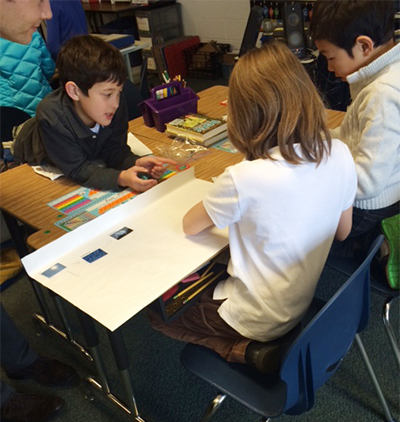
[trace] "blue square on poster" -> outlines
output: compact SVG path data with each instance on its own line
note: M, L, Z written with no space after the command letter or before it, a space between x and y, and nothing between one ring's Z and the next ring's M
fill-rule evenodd
M59 263L57 263L42 273L42 275L47 276L45 277L50 278L61 271L66 268L65 266Z
M101 249L98 249L94 251L84 256L83 255L83 259L89 263L92 263L106 255L107 255L107 253Z

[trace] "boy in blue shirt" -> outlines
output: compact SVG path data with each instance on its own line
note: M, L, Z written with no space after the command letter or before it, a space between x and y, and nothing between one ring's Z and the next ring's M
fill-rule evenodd
M394 36L394 1L335 0L335 1L317 1L314 6L310 32L318 49L327 59L328 69L349 83L352 102L340 127L334 130L333 135L344 141L350 148L356 165L358 180L358 187L353 210L353 224L350 236L363 249L379 228L380 221L399 213L400 183L400 45L395 45Z
M110 44L89 35L74 37L66 43L60 52L57 62L61 87L49 95L38 105L36 117L25 123L17 137L14 147L14 156L16 160L34 165L45 163L55 165L63 174L82 185L98 189L111 190L128 187L136 191L146 191L157 184L157 180L165 171L163 164L177 164L172 160L154 157L138 157L132 153L127 143L128 120L125 100L121 96L122 87L126 79L125 63L120 52ZM145 180L138 177L138 172L147 172L153 177Z

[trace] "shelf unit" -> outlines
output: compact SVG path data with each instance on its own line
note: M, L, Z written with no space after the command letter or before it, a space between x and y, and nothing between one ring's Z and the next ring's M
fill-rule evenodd
M140 40L148 43L148 47L143 51L143 55L147 58L147 67L149 72L157 72L156 63L152 54L151 49L153 45L161 44L172 39L180 37L183 35L183 29L181 9L181 4L177 3L158 8L153 10L148 10L138 11L135 13L138 32Z

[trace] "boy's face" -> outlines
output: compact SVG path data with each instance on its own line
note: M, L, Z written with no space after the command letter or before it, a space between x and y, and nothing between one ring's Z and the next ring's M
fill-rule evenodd
M52 15L49 0L0 0L0 36L11 41L23 44L29 44L33 34L40 25L42 19L51 19Z
M326 57L329 71L334 72L336 77L340 78L345 81L347 76L357 71L366 64L366 59L361 50L357 45L352 49L353 57L349 56L346 50L339 47L326 40L316 40L315 43L320 53Z
M119 85L115 82L106 81L94 84L88 91L88 96L84 95L78 88L78 101L74 101L74 106L77 113L84 123L89 127L93 127L97 123L103 126L108 126L111 122L115 113L119 106L120 94L122 90L122 85Z

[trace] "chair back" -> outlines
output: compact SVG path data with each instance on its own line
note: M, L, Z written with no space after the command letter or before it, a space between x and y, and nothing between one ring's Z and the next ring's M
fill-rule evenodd
M301 414L313 407L315 393L336 371L352 344L356 334L360 332L366 327L369 317L370 295L370 263L383 241L383 236L379 236L372 245L364 261L345 283L311 320L288 350L281 366L280 376L287 386L287 393L284 413L291 414Z
M12 141L12 131L14 127L19 125L32 117L23 110L13 107L0 106L0 141Z
M32 117L23 110L13 107L0 106L0 158L3 159L5 154L4 153L3 142L7 142L13 140L12 132L14 127L19 125Z

